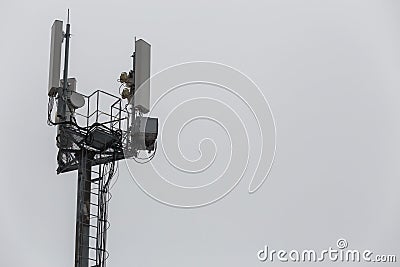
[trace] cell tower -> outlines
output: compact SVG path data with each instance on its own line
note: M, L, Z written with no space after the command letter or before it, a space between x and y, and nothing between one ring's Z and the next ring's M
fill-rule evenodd
M132 56L133 60L132 70L121 73L119 80L123 89L120 97L98 89L88 96L76 91L77 84L76 79L68 77L68 65L70 38L69 10L65 32L63 32L63 21L55 20L51 29L50 61L48 95L49 99L48 110L48 124L57 127L56 143L58 148L57 161L58 165L57 174L78 170L76 225L75 250L75 267L87 267L91 266L104 267L108 256L106 248L108 221L108 203L110 199L110 182L116 171L118 161L127 158L142 159L139 154L147 151L149 160L154 156L158 131L158 119L142 116L150 111L150 84L148 80L150 76L150 45L142 39L135 40L135 51ZM60 80L62 48L64 42L64 66L62 79ZM52 119L54 105L56 106L55 119Z

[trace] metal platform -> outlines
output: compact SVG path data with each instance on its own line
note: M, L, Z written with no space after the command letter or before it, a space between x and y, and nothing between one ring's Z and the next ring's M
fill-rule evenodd
M98 90L88 96L84 96L86 104L85 108L86 112L82 113L75 112L74 116L75 120L73 121L58 125L57 145L59 149L57 157L58 166L57 173L63 173L79 169L79 154L83 148L93 154L92 162L92 166L103 164L113 161L124 159L124 149L123 145L128 133L128 114L127 110L122 108L121 99L101 90ZM109 110L103 110L102 107L108 107Z

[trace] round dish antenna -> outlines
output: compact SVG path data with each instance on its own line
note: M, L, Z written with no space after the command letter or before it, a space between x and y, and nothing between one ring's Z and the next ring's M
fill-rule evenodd
M83 107L85 105L85 101L84 97L80 94L75 92L71 92L70 101L71 105L76 109Z

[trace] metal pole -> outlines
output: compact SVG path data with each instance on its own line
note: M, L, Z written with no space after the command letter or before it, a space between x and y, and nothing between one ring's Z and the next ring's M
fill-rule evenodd
M68 12L68 18L66 27L65 42L66 40L65 47L64 63L63 78L63 85L61 98L62 100L60 104L61 111L60 113L62 117L62 121L65 121L66 117L66 102L65 102L67 94L68 82L68 70L69 52L70 34L69 13L69 9Z
M63 90L66 90L67 88L67 83L66 83L68 76L68 67L69 49L70 30L69 15L69 9L68 12L68 16L67 21L65 38L66 40L65 48L64 65L63 79L64 81L63 86Z
M86 149L81 149L81 153L78 174L77 199L76 229L75 256L75 267L89 267L89 258L90 218L90 205L91 183L91 165L92 157Z

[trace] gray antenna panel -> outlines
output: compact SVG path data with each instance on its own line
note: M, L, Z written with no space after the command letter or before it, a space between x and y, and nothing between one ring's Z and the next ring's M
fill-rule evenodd
M150 109L150 82L145 83L150 77L150 67L151 47L148 43L141 39L140 39L135 42L135 83L134 106L135 108L140 110L143 113L148 113Z
M55 95L57 90L60 86L60 78L61 62L62 44L64 36L63 35L63 22L59 20L55 20L52 26L51 31L51 36L50 57L49 76L49 80L48 95L50 96Z

